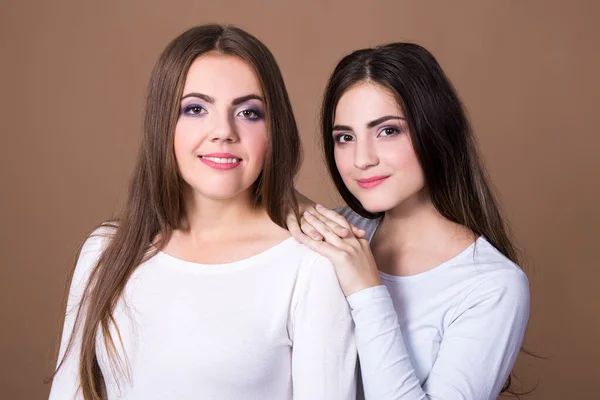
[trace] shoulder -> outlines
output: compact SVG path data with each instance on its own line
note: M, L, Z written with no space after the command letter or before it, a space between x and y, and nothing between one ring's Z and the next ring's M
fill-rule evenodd
M287 259L296 258L299 262L299 274L307 276L316 274L323 273L323 270L333 272L334 268L332 262L326 257L321 255L303 244L299 243L294 240L291 240L292 243L287 252L283 256Z
M520 315L527 319L529 313L530 299L529 280L520 267L506 257L486 240L480 237L476 243L472 254L476 277L476 283L472 285L461 304L458 311L471 309L479 305L486 305L506 314Z
M100 252L104 251L117 231L118 224L115 222L104 222L99 226L94 229L86 238L82 245L81 250L82 253L87 252Z
M117 231L117 223L113 222L106 222L98 226L89 234L81 245L74 274L74 279L78 276L89 274L102 254L106 249Z
M81 245L77 257L76 263L70 279L69 304L78 304L82 297L88 282L102 254L105 250L116 232L116 224L112 223L103 223L89 234Z
M275 265L286 265L286 270L291 273L303 275L311 275L313 270L317 270L321 267L333 270L333 266L330 260L296 240L292 237L288 237L269 250L270 258L269 262Z
M296 281L294 293L295 303L304 297L313 295L316 293L329 293L325 296L338 295L342 295L341 289L338 282L334 266L328 258L321 255L302 244L295 243L295 255L291 253L286 257L298 257L299 261L299 267L297 271Z
M522 291L529 288L529 282L527 276L519 266L509 259L484 238L480 238L476 241L473 253L474 262L477 269L478 273L482 274L484 279L492 282L499 286L508 286L516 288Z
M529 286L529 282L527 277L523 271L516 269L503 269L496 270L486 274L485 278L473 289L469 296L472 300L477 299L484 300L494 298L500 303L513 306L528 305L530 296Z

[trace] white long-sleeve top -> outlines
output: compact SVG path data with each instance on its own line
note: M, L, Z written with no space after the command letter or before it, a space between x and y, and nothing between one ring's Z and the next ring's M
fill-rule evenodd
M316 400L355 399L356 385L356 353L350 309L340 288L331 262L290 238L264 252L241 261L218 265L206 265L183 261L161 252L139 266L128 282L114 313L123 344L121 349L118 335L112 334L121 358L127 361L129 376L111 370L101 334L96 345L99 363L106 384L108 399L145 400L182 400L201 399L228 400L273 399ZM59 361L63 357L85 284L94 265L109 239L92 235L84 245L77 263L70 291L59 356ZM82 399L78 370L81 328L75 332L75 344L52 383L50 400Z
M469 247L455 257L428 271L412 276L398 277L379 272L383 285L366 289L351 295L347 299L352 309L365 399L370 400L487 400L496 399L510 373L521 346L529 314L529 285L526 276L519 267L504 256L481 236ZM353 212L348 206L337 210L351 223L365 230L370 241L380 221L366 219Z

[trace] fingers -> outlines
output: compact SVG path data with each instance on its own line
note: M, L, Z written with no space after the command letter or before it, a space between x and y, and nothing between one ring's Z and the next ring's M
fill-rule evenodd
M347 223L344 218L340 216L336 213L332 211L330 212L342 218L337 220L331 217L320 212L319 209L315 209L315 212L311 212L311 214L325 224L334 232L340 237L344 238L352 236L352 232L349 230L350 224ZM317 205L317 206L324 210L324 206Z
M307 211L313 216L325 224L336 234L341 238L345 238L353 236L357 238L362 238L366 235L365 231L351 224L342 216L336 212L320 205L316 205L309 199L297 192L296 194L299 198L299 210L302 215ZM299 242L307 237L317 240L322 240L323 236L310 224L303 215L299 223L293 212L290 212L286 218L286 222L288 229L294 238Z
M301 230L309 237L313 240L323 240L323 238L321 234L307 221L304 215L303 216L301 222Z
M286 219L286 225L288 230L297 242L302 243L309 238L301 230L296 217L294 213L290 212Z
M300 238L304 239L309 237L315 240L322 240L323 238L311 225L307 223L302 216L299 224L294 215L293 220L294 224L291 230L288 223L288 229L294 238L298 239ZM301 215L305 212L316 213L314 206L316 204L311 200L296 190L295 189L295 194L298 204L298 208ZM291 220L290 214L287 219Z
M315 251L321 255L330 259L330 260L334 259L339 252L339 250L329 243L321 240L316 241L306 237L307 239L302 243L314 251Z
M314 212L310 212L311 215L319 220L326 225L336 234L340 237L345 238L351 236L351 232L346 228L340 225L336 222L327 217L320 213L316 210L312 211Z
M301 215L300 228L303 233L304 234L314 240L323 240L322 236L310 223L306 221L304 214L308 212L308 213L313 214L317 214L316 210L312 207L305 207L305 209Z
M318 213L332 221L343 229L350 234L350 229L355 237L361 238L365 236L366 232L363 230L351 224L341 215L336 212L325 207L319 204L318 203L315 207ZM342 237L346 237L346 235L339 235ZM335 232L339 234L337 230L334 229ZM330 224L327 225L331 226Z
M327 242L338 248L343 248L347 246L339 236L325 223L310 213L305 211L303 217Z
M368 240L363 238L359 238L358 241L362 249L366 251L371 251L370 244Z
M352 231L355 237L360 238L364 238L366 234L366 231L353 225L351 225L352 227Z
M339 225L349 230L350 226L350 225L345 218L336 212L325 207L319 204L316 204L315 208L319 213L338 224Z

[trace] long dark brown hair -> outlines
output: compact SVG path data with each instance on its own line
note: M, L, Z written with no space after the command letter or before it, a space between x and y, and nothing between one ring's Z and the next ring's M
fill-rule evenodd
M79 371L82 394L86 400L99 400L103 398L104 381L98 363L95 347L97 334L101 333L111 361L120 367L124 365L118 356L109 327L118 328L113 317L113 311L131 275L138 266L163 248L174 230L180 228L185 216L183 195L184 183L178 171L174 153L174 129L179 116L180 100L189 67L196 58L211 51L238 57L252 67L260 82L264 96L269 136L269 144L262 172L253 187L254 203L265 208L270 218L280 226L285 227L284 218L289 209L297 210L293 187L293 180L298 168L300 159L300 145L298 132L291 105L280 71L272 54L257 38L234 26L204 25L189 29L173 40L164 50L153 70L147 92L143 137L125 207L119 222L109 225L114 228L109 242L91 273L77 314L75 326L58 371L71 347L76 329L82 329Z
M414 149L425 177L425 183L434 206L441 215L449 220L467 227L478 236L484 236L490 243L515 264L519 264L517 252L510 238L496 198L480 157L470 125L462 104L453 86L432 54L420 45L409 43L394 43L373 48L358 50L346 56L338 63L326 87L321 113L321 130L326 162L331 176L341 196L350 207L360 215L371 219L381 217L383 213L370 213L346 187L336 166L332 132L337 104L342 96L350 87L365 81L376 83L391 91L404 111ZM502 391L512 392L510 376Z

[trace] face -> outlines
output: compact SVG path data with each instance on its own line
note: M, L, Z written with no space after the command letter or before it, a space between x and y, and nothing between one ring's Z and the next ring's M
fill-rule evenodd
M424 187L424 176L411 142L407 123L403 111L390 91L378 84L369 82L362 82L353 86L344 93L337 104L333 129L334 155L338 170L347 188L361 203L366 210L373 213L388 211L412 199L418 198Z
M250 189L262 170L268 143L264 98L259 82L252 68L238 57L213 53L208 53L196 59L192 64L187 74L180 106L180 114L175 128L174 149L179 171L185 181L192 189L194 196L223 200L232 198Z

